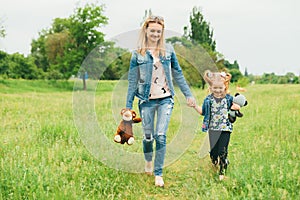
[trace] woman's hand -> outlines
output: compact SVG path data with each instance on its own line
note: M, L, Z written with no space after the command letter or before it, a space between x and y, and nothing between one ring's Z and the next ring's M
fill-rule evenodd
M187 105L191 107L195 107L196 105L196 101L194 97L188 97L187 100Z

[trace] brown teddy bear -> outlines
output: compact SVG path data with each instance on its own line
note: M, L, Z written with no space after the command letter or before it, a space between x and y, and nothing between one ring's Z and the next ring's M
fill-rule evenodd
M114 141L118 143L124 144L125 142L129 145L132 145L134 141L133 133L132 128L132 123L138 123L142 121L142 119L140 118L136 118L136 112L132 110L126 109L125 108L121 110L122 119L118 127L114 137Z

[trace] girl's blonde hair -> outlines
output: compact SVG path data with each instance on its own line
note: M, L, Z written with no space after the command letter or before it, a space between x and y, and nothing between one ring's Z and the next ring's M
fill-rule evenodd
M230 81L232 76L231 75L230 73L224 72L211 72L210 70L206 70L203 77L206 82L211 86L212 86L214 82L216 82L220 81L224 83L225 87L225 91L226 93L230 93L229 88Z
M144 56L148 48L148 41L146 33L148 27L150 23L156 23L162 25L162 30L161 37L158 42L157 45L156 49L154 51L158 52L159 54L160 55L165 56L165 48L164 29L164 20L163 18L159 16L155 16L151 15L145 20L141 28L138 43L138 52L142 55Z

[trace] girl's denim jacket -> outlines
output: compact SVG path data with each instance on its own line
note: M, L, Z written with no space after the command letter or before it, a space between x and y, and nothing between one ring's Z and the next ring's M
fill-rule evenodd
M212 94L209 94L204 100L202 107L202 115L204 116L203 120L202 129L203 132L207 132L209 128L209 125L211 117L211 101L213 97ZM225 97L227 101L227 105L228 111L231 108L233 100L233 97L231 95L227 94L226 95Z
M136 95L140 100L144 101L148 101L149 99L150 90L152 79L153 62L153 58L150 52L147 50L144 57L135 50L132 54L130 62L130 66L128 76L128 90L127 95L126 108L132 109L133 100ZM174 78L177 84L186 98L188 97L192 97L192 94L186 81L183 75L182 70L179 64L174 50L172 45L166 43L165 56L159 56L159 58L164 70L168 87L173 98L174 94L175 96L174 87L172 81L172 77Z

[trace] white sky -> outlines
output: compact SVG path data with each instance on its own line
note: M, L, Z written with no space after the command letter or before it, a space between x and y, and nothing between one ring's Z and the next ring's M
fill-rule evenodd
M106 6L104 14L109 18L109 24L101 29L106 35L106 39L110 39L122 33L138 29L144 15L145 9L151 9L153 14L163 16L165 19L166 29L176 32L182 35L184 26L189 25L189 16L194 6L200 7L206 21L210 23L210 27L214 29L214 38L217 44L217 51L223 54L225 58L231 62L237 60L240 66L241 71L243 74L246 67L250 74L260 74L273 72L277 74L286 74L288 71L300 75L300 60L298 56L300 41L300 5L299 0L188 0L177 3L173 0L153 0L149 1L133 0L97 0ZM94 1L82 1L79 3L75 0L0 0L0 22L6 30L7 36L0 39L0 49L10 53L18 52L26 55L30 53L30 46L32 39L38 38L38 32L46 28L50 28L53 18L66 18L73 14L76 5L85 5L81 2L96 2Z

